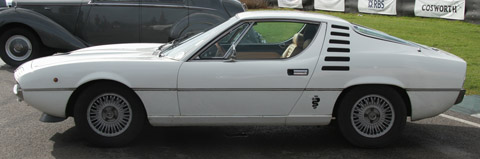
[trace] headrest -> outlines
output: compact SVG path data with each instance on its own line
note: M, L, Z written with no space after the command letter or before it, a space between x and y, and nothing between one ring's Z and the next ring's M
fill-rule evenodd
M293 36L293 40L292 42L297 45L302 46L303 46L304 41L304 37L303 34L299 33L297 33Z

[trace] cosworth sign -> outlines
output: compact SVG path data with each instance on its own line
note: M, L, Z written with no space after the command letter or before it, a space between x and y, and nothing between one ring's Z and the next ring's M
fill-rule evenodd
M429 17L444 18L449 19L464 20L465 10L465 0L416 0L415 5L415 10L414 8L415 14L416 16Z

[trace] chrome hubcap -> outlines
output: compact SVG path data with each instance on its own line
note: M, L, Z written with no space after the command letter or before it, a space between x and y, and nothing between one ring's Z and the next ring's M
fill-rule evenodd
M116 136L124 132L129 126L131 122L132 118L131 105L123 97L117 94L102 94L94 99L90 104L87 111L87 119L90 126L96 133L100 135L109 137Z
M30 57L32 53L32 45L29 39L24 36L20 35L15 35L7 39L7 40L5 44L5 51L7 54L7 56L13 60L18 61L23 61Z
M395 116L393 107L391 103L385 98L381 96L377 95L368 95L363 97L356 102L351 112L351 121L356 131L361 135L365 137L374 138L379 137L385 134L392 128L394 121Z

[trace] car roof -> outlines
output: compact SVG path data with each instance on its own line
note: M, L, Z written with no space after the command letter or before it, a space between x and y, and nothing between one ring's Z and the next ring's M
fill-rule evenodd
M251 11L239 13L235 16L240 20L259 19L289 19L300 20L311 21L326 22L337 23L350 24L349 22L343 19L333 16L318 13L314 13L302 11L280 11L276 10L278 11Z

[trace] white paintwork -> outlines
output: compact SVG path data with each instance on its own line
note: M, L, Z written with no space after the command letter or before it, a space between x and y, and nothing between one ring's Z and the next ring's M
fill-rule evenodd
M65 117L66 103L75 89L89 82L99 80L109 80L121 83L135 91L144 104L150 123L156 126L205 125L324 125L330 122L335 104L343 90L359 85L372 84L392 85L406 90L412 106L412 121L438 115L453 105L463 84L466 70L466 62L452 54L427 48L420 48L375 39L361 35L352 30L352 25L346 21L335 17L304 12L278 11L242 12L220 25L171 50L165 57L159 57L153 50L164 44L123 44L99 46L78 50L66 55L52 56L33 60L22 65L15 72L15 78L23 90L25 101L41 111L54 116ZM319 33L310 46L297 56L290 59L281 60L239 60L235 62L217 61L204 61L188 60L201 48L233 25L243 21L253 21L262 19L277 20L306 21L320 23ZM287 76L287 69L309 69L309 76ZM323 59L330 56L350 57L350 62L327 62ZM322 66L349 66L349 71L323 71ZM350 53L334 53L326 50L332 47L350 47ZM350 45L330 44L329 39L346 40L350 41ZM349 37L331 37L332 30L347 33ZM312 106L312 99L317 94L321 100L316 110ZM331 24L350 27L348 31L332 28ZM54 77L59 78L59 82L53 82Z

